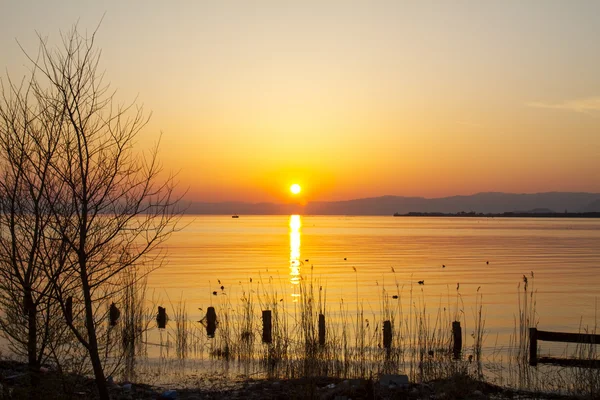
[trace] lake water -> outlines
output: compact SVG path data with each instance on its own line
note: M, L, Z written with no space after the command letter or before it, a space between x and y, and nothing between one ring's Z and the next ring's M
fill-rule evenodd
M247 291L262 284L274 288L285 302L292 304L297 298L300 277L311 278L326 289L328 307L336 311L342 301L352 311L361 303L366 316L381 317L383 288L388 296L398 295L407 306L412 292L413 305L433 310L458 306L464 315L467 333L472 329L476 294L482 295L486 337L485 347L504 346L513 330L518 312L518 292L523 290L523 274L528 278L529 290L536 290L538 329L576 332L582 327L594 327L600 286L600 220L591 219L434 218L414 217L277 216L241 216L237 219L226 216L185 216L181 222L186 226L168 241L169 254L167 265L150 274L148 286L157 296L170 299L172 303L184 299L194 321L204 316L204 310L226 296L233 304Z
M166 386L197 385L197 376L208 372L220 377L266 376L265 354L278 346L261 344L261 310L270 309L284 316L288 328L281 337L289 339L288 367L306 354L301 329L301 290L311 283L315 284L315 301L326 293L327 346L321 349L336 352L331 357L343 357L339 326L346 326L350 347L360 331L367 340L354 348L367 349L376 363L383 358L381 327L385 319L392 319L395 348L402 357L398 368L415 380L419 356L431 349L447 354L452 320L460 320L463 330L463 361L475 354L473 336L478 304L482 304L482 312L485 323L481 363L476 363L484 375L494 383L522 388L549 389L571 387L579 378L568 375L563 367L523 368L514 365L520 300L524 297L524 276L527 280L527 300L535 299L535 319L542 330L572 332L596 330L600 275L600 219L555 219L302 216L203 216L183 216L180 230L168 240L165 264L148 275L145 319L149 327L140 343L141 357L134 367L137 381ZM539 354L562 357L574 355L578 350L573 344L541 342ZM220 321L215 338L209 338L204 327L197 322L204 317L209 306L214 306ZM157 329L154 319L157 305L165 306L171 319L165 331ZM219 352L237 340L236 357L247 357L235 367ZM244 325L244 298L252 299L252 325ZM184 302L188 323L183 330L177 322L177 313ZM421 342L418 319L427 319L428 338ZM181 331L186 334L185 357L177 352ZM249 356L242 356L244 336L251 335ZM361 325L368 319L371 327L359 328L357 308L363 310ZM352 363L360 369L362 356L355 352ZM368 376L373 370L353 372L355 376ZM0 352L10 353L4 341L0 341ZM583 358L597 358L597 349ZM532 381L522 380L531 376L537 377Z

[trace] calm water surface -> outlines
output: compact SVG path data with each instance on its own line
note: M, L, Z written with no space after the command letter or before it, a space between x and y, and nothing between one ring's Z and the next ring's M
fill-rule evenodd
M525 274L529 279L529 287L537 291L537 311L540 329L572 331L595 324L600 283L600 221L591 219L423 218L387 217L301 216L241 216L238 220L227 216L186 216L182 222L188 225L169 240L168 264L150 275L149 286L154 295L176 301L183 297L194 321L203 317L197 307L205 308L227 295L234 304L249 287L249 283L269 285L291 303L297 298L299 277L312 277L326 288L328 308L338 311L341 300L352 310L360 302L368 315L380 316L383 287L389 296L396 294L408 305L412 289L414 302L433 310L442 307L455 307L459 283L459 308L464 312L468 330L474 314L474 301L478 292L483 296L487 344L498 345L513 331L518 310L518 291Z

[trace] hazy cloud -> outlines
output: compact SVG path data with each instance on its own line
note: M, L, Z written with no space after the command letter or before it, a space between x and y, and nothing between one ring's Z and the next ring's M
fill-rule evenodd
M531 107L563 110L576 112L583 113L589 113L596 112L600 111L600 97L588 97L590 98L585 98L569 100L559 103L535 102L527 103L527 106Z

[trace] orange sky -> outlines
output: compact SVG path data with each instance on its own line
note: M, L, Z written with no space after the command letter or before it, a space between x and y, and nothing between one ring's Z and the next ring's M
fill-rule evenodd
M600 34L600 2L516 1L493 2L311 1L239 1L211 2L106 2L101 5L71 1L40 3L12 2L3 8L0 24L0 48L7 71L19 75L25 62L14 39L28 49L35 50L35 29L57 42L59 29L66 30L78 19L80 30L92 30L105 12L97 43L103 50L102 69L124 102L136 96L154 115L139 144L147 148L163 131L161 157L167 169L178 171L182 190L187 188L190 201L293 201L288 188L295 181L303 186L303 200L338 200L390 194L433 197L489 191L524 192L555 191L600 191L600 53L596 42Z

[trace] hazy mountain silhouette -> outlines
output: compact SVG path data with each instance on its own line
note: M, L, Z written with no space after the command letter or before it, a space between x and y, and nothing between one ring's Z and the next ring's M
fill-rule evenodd
M582 209L583 212L600 212L600 199L596 199L598 200L593 201L587 205L587 206Z
M403 214L410 212L428 212L457 213L461 211L483 213L498 213L540 209L551 210L557 212L581 212L600 211L600 193L551 192L530 194L518 194L491 192L471 195L435 198L392 196L384 196L343 201L325 202L310 202L304 207L293 204L230 202L212 203L194 202L189 204L186 212L192 214L255 214L259 215L300 213L307 215L392 215L397 212Z

